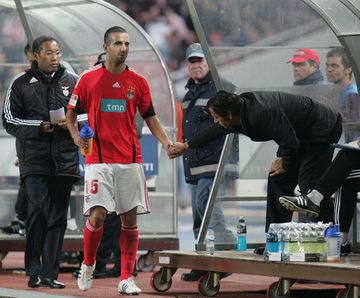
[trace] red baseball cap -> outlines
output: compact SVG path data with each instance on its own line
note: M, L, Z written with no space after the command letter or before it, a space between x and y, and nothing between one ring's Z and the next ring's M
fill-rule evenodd
M301 63L306 61L311 60L318 64L320 63L320 60L318 55L317 52L311 49L310 49L307 48L297 49L294 55L287 63L293 62L297 63Z

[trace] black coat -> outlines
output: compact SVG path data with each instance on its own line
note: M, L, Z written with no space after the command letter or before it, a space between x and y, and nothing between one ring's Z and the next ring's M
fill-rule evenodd
M266 141L273 140L279 145L278 156L283 158L285 170L297 164L297 159L300 147L310 143L322 143L329 144L337 141L341 134L341 118L340 114L328 107L320 103L314 101L309 97L280 92L248 92L241 94L243 101L240 108L240 115L241 125L233 126L229 131L217 125L215 125L189 141L190 148L198 147L213 139L219 138L226 134L231 132L244 134L254 141Z
M21 178L31 174L39 174L65 176L73 177L75 180L79 179L79 166L78 147L74 144L68 129L67 131L55 125L53 133L43 135L40 131L40 126L43 121L50 121L49 110L54 110L64 107L66 113L68 102L77 80L77 76L66 71L61 65L52 77L47 77L38 68L35 61L31 68L15 77L12 82L6 93L2 117L3 125L8 133L16 137L16 145L17 153L20 163L20 174Z
M185 142L190 139L203 130L214 124L213 120L206 106L208 99L216 93L216 87L210 72L197 83L191 78L188 81L186 86L187 92L184 97L182 104L183 118L183 135L182 137ZM193 150L188 150L183 157L185 179L187 183L197 183L198 180L202 178L213 178L215 175L225 139L225 136L208 143L200 148L196 148ZM229 82L222 80L222 83L226 90L233 91L236 87Z

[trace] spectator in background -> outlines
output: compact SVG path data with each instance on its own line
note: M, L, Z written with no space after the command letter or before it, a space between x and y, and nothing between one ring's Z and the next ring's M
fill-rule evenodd
M182 104L183 116L182 126L183 128L183 141L185 142L193 137L200 131L213 125L213 120L206 106L207 102L216 92L215 84L210 72L202 47L199 43L193 43L186 49L186 54L188 73L190 77L186 85L187 92L184 97ZM225 136L208 144L203 148L193 149L185 153L183 158L185 178L187 183L191 184L191 193L193 220L193 234L197 239L203 218L221 153L224 144ZM227 228L222 208L221 202L217 200L214 205L210 224L214 227L215 239L217 242L221 236L228 240L232 241L233 235ZM191 270L191 273L184 273L181 278L185 281L195 281L208 272L200 270ZM222 81L226 89L235 90L235 86L226 81Z
M36 59L33 53L29 43L28 42L24 48L24 53L27 60L30 64L31 67L31 63L36 60Z
M59 259L67 223L67 215L72 185L80 178L79 169L78 148L73 143L64 118L52 123L48 111L61 109L65 110L76 82L77 77L67 72L65 68L60 64L61 50L58 41L50 36L42 36L34 40L33 51L36 59L30 68L13 80L6 94L2 118L4 127L8 133L16 137L17 144L16 148L20 167L20 177L24 180L28 201L28 213L26 224L25 269L30 278L27 285L31 288L42 286L53 288L64 288L65 284L57 281L59 266Z
M326 75L328 81L337 85L341 86L341 93L339 99L339 111L342 115L343 123L359 123L359 101L358 92L356 84L351 81L352 75L352 68L349 60L343 48L334 48L327 53L326 58ZM359 135L359 129L348 129L345 124L344 128L345 140L347 142L355 140Z
M320 62L319 56L318 56L317 52L311 49L306 48L302 48L297 50L293 56L287 63L292 63L294 80L294 86L311 85L321 85L325 84L324 78L319 68Z

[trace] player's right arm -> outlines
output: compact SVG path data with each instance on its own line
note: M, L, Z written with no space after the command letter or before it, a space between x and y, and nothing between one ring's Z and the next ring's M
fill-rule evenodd
M67 127L73 139L74 143L78 146L80 146L80 139L78 127L77 122L77 112L75 108L68 108L66 115L66 121Z

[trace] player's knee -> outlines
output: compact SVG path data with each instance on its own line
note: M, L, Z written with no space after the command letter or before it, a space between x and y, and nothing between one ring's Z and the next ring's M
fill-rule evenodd
M97 228L103 225L106 217L106 210L102 207L96 207L91 210L89 219L92 225Z

